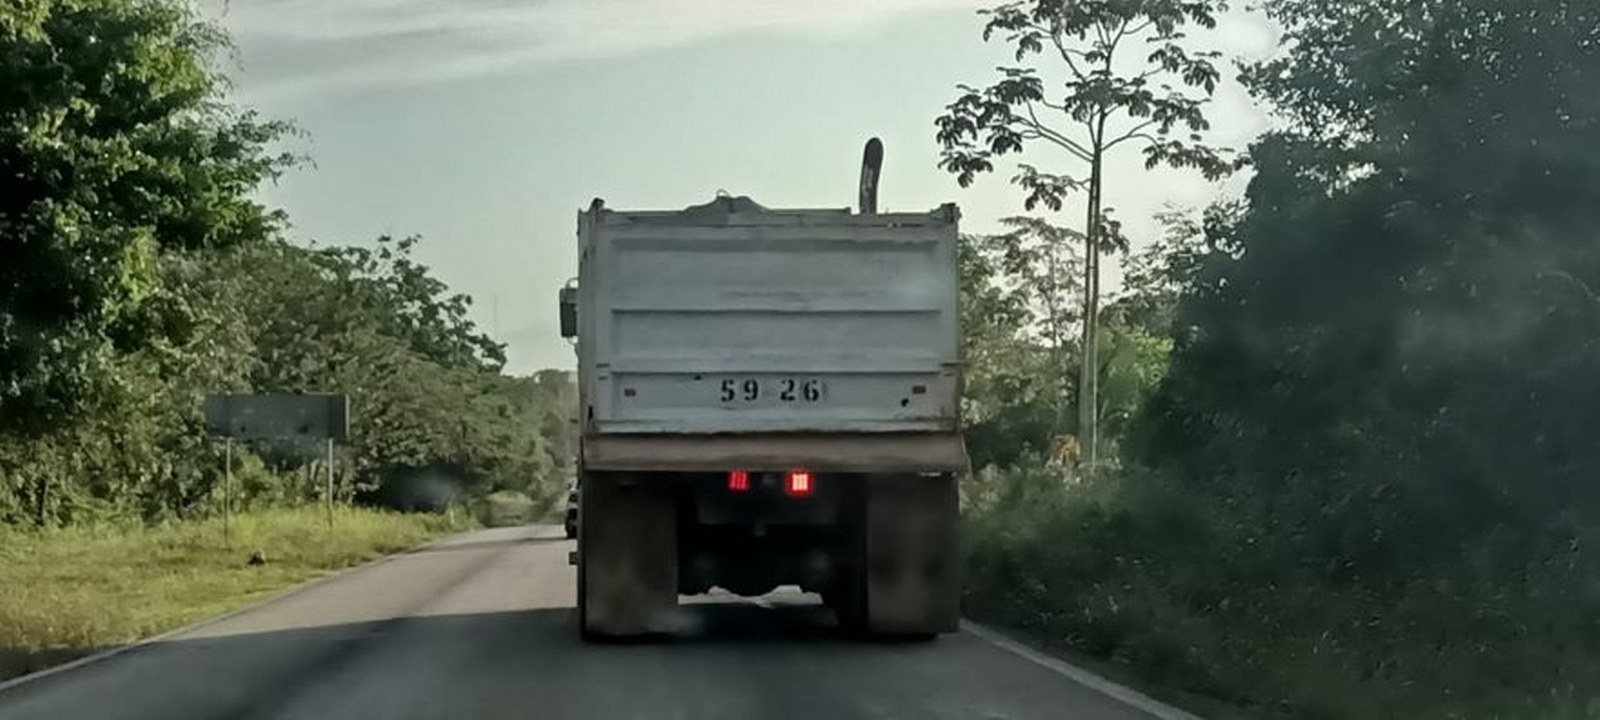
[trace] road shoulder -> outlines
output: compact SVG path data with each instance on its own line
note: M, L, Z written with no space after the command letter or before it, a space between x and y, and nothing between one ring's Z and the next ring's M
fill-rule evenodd
M1022 633L964 618L961 624L962 631L1029 662L1144 712L1160 720L1255 720L1261 716L1212 698L1148 682L1127 667L1063 647L1051 647Z

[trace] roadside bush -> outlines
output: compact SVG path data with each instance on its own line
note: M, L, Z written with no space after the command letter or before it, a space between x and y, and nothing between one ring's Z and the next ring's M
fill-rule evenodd
M489 495L476 505L477 514L482 524L489 527L500 527L530 524L542 519L543 512L540 504L526 494L513 491L502 491Z
M1153 681L1218 698L1256 714L1319 718L1595 717L1600 711L1600 567L1592 550L1600 536L1595 528L1552 528L1536 541L1504 528L1469 543L1455 558L1416 567L1401 581L1377 585L1340 579L1336 559L1307 553L1294 543L1274 543L1254 528L1229 526L1218 512L1159 473L1139 472L1093 478L1074 484L1037 466L994 473L982 480L994 499L969 505L965 521L965 609L969 614L1125 665Z

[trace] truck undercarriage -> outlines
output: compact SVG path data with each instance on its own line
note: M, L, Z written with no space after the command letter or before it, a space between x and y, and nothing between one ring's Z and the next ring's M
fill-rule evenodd
M954 561L957 496L953 473L817 473L792 469L787 471L669 472L587 472L582 483L579 578L580 623L585 638L620 637L671 633L678 629L677 597L703 593L718 587L738 595L757 596L787 584L821 595L847 630L871 635L923 638L956 629L959 581Z

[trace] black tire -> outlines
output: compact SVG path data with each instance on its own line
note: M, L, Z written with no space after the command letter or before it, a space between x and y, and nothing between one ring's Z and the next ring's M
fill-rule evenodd
M568 524L568 530L567 534L569 538L578 539L578 560L576 568L576 619L579 633L580 641L587 643L596 642L599 638L589 630L587 619L586 584L586 565L583 555L584 541L578 537L582 530L581 524L577 523ZM580 501L583 491L583 485L584 473L580 470L580 483L579 487Z
M674 612L677 606L676 521L670 489L629 477L610 474L586 474L581 484L581 507L576 529L578 534L578 618L583 641L620 642L666 632L661 614ZM590 578L590 570L595 568L598 578ZM591 521L598 516L603 522Z
M839 627L843 634L852 638L865 639L870 636L866 615L864 598L857 589L851 588L844 591L843 596L835 598L834 602L830 604L835 613Z

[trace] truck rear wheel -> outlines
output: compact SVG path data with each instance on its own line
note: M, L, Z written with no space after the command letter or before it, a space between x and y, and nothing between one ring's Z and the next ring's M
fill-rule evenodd
M958 630L960 581L957 559L958 496L955 475L943 474L935 476L909 475L877 476L869 479L865 506L863 560L855 577L857 589L843 597L842 623L855 624L872 636L917 640Z
M676 511L671 486L641 474L587 473L581 484L578 569L578 601L580 633L585 640L636 637L671 632L676 619L678 578Z

